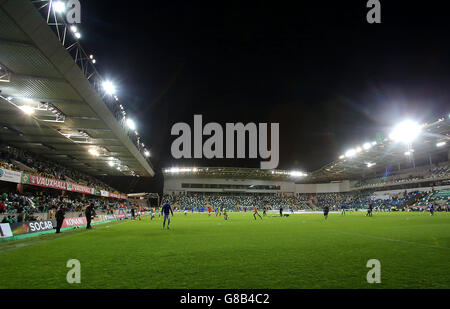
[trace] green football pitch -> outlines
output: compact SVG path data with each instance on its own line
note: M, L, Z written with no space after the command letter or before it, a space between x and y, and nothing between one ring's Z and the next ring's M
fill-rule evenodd
M332 212L326 222L321 214L298 214L283 218L270 215L255 221L251 213L231 213L228 222L221 217L189 213L186 217L178 212L172 220L170 230L162 230L162 219L157 217L152 222L148 216L141 221L127 221L96 225L90 232L83 229L66 231L59 235L51 234L20 240L0 243L0 288L164 288L235 289L360 288L450 288L450 213L437 213L433 218L427 213L374 213L373 217L365 217L363 211L342 216ZM81 264L81 284L67 284L66 276L69 269L66 264L69 259L78 259ZM369 284L366 278L369 269L366 264L372 258L381 262L381 283Z

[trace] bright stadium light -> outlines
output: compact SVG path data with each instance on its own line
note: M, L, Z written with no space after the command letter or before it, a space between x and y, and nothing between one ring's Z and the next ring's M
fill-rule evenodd
M362 151L362 148L358 146L356 149L356 152L359 153Z
M438 147L442 147L446 145L448 143L444 141L442 142L440 142L435 145Z
M116 89L114 85L111 81L104 81L102 84L103 90L109 95L114 95L116 91Z
M81 37L81 33L79 32L75 32L75 34L74 34L77 39L80 39Z
M24 113L28 115L32 115L35 111L34 108L28 105L24 105L19 107Z
M375 163L369 162L367 163L366 164L368 168L369 168L377 164Z
M288 173L291 175L289 176L296 177L301 177L306 175L302 172L298 171L292 171Z
M342 155L338 158L342 160L343 159L345 159L345 155Z
M78 28L76 26L72 25L70 28L71 31L75 33L78 32Z
M136 126L135 122L132 119L128 118L127 118L126 123L129 129L130 128L131 130L135 130Z
M115 166L114 165L114 162L112 161L108 161L108 165L111 167Z
M148 157L150 156L150 152L147 150L145 150L144 154L147 158Z
M352 157L356 155L357 151L354 149L350 149L345 153L345 157Z
M370 143L366 143L363 145L363 149L365 150L369 150L372 146L372 144Z
M98 156L100 155L99 153L96 149L92 148L90 148L89 151L90 154L94 156Z
M420 135L421 131L421 126L415 122L414 122L410 120L406 120L397 125L393 130L389 136L390 139L396 142L402 142L408 144L410 143Z
M403 154L406 156L408 156L412 155L412 152L411 151L407 151Z
M54 1L52 5L54 10L58 13L63 13L66 9L66 4L61 1L56 1L55 3Z

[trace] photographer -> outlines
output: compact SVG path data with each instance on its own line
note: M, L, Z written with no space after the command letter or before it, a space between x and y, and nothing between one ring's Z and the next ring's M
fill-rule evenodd
M63 224L64 219L65 215L65 211L64 206L60 206L56 212L56 215L55 215L57 223L56 232L56 233L60 233L60 230Z
M96 214L94 208L94 204L92 203L89 205L88 205L85 211L85 212L87 223L86 229L91 229L91 224L92 216L93 218Z

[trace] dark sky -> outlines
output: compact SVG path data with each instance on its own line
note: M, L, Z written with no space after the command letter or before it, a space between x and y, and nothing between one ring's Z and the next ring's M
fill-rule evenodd
M169 149L174 138L170 134L171 126L178 121L193 123L193 114L202 114L205 122L220 122L224 127L226 122L280 122L280 168L312 171L335 159L348 148L375 138L376 133L386 133L395 122L405 117L411 117L420 121L434 119L448 113L450 94L450 49L448 37L450 23L444 1L381 1L382 24L368 24L366 20L366 0L350 1L297 1L128 1L83 1L82 6L82 45L87 52L95 54L98 68L102 75L115 81L119 89L119 98L136 120L139 131L152 153L152 160L159 177L126 186L122 190L147 191L161 191L161 168L175 166L225 166L258 167L260 160L174 160Z

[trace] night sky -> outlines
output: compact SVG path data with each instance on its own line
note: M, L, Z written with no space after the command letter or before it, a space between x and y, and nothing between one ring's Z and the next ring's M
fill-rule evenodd
M224 127L226 122L280 122L280 168L312 171L335 159L348 148L374 139L377 133L386 134L395 122L408 116L421 121L433 120L448 113L450 94L450 49L448 37L450 23L444 1L381 1L382 24L367 24L367 0L347 1L296 1L131 1L82 1L82 45L87 52L95 55L98 69L104 77L114 80L118 87L118 96L137 123L139 132L152 153L152 162L158 175L154 178L136 182L113 180L124 191L162 191L162 168L176 166L222 166L259 167L260 159L174 160L169 149L175 137L170 135L171 126L177 122L193 123L193 114L203 114L203 123L218 122Z

